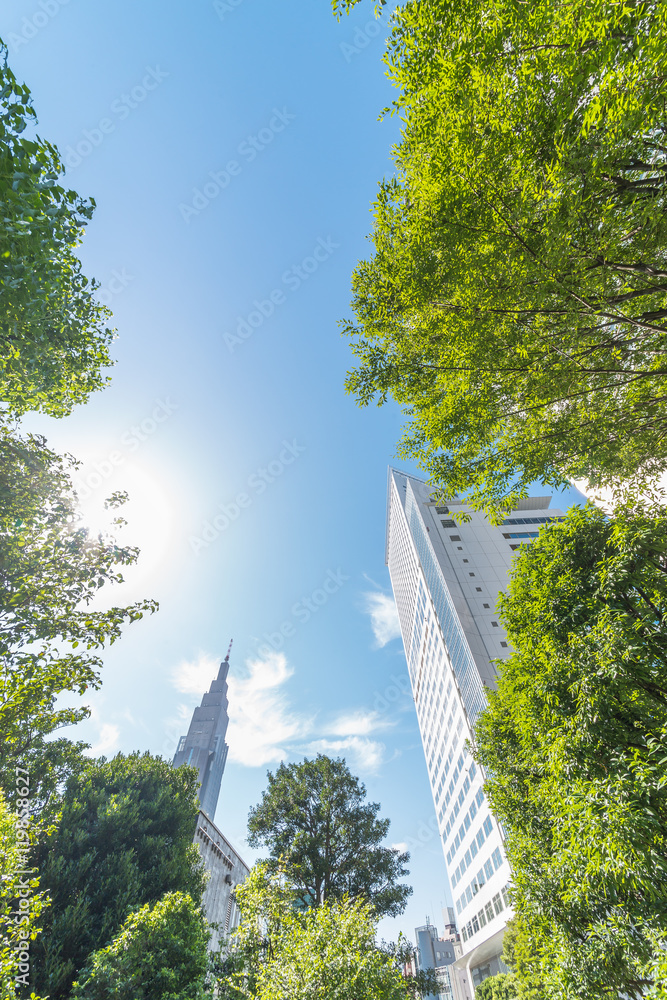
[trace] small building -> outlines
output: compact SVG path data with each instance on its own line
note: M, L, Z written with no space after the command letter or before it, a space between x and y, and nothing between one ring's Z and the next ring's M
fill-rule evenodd
M453 965L460 953L460 941L455 924L453 911L450 907L447 914L448 922L443 936L439 937L436 927L427 919L427 923L415 929L415 935L417 948L416 957L416 971L434 970L439 983L439 993L425 995L422 1000L463 1000L456 991L451 972Z

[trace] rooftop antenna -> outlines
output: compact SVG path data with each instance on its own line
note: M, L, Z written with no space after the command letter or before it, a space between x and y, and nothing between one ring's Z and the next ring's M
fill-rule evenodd
M223 662L228 662L233 642L233 637L230 641L229 647L227 653L225 657L225 661Z

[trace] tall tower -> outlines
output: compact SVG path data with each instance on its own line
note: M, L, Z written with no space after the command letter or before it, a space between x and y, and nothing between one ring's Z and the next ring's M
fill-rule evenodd
M462 956L454 963L461 977L459 995L465 996L488 976L504 970L500 957L509 908L508 886L511 875L504 848L504 834L489 808L483 789L484 775L469 756L465 745L472 737L475 721L487 703L487 690L494 688L496 671L492 661L507 657L510 652L505 632L496 614L498 593L505 589L514 550L538 535L539 526L562 516L560 511L549 511L550 497L527 498L496 527L458 498L436 505L426 482L389 469L386 561L389 568L448 874L461 931ZM460 524L451 515L458 511L467 513L469 521Z
M228 711L227 680L231 642L227 654L220 665L217 677L211 684L209 692L204 694L201 705L195 708L187 735L181 737L173 760L173 767L187 764L198 768L200 784L199 800L202 811L212 820L214 819L228 748L225 738L229 720Z

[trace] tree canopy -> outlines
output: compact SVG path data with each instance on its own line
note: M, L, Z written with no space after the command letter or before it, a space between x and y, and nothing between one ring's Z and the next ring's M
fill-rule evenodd
M108 349L114 334L106 326L111 313L95 299L96 283L83 275L76 251L95 206L92 200L86 201L60 184L64 170L58 151L52 144L33 135L36 116L27 86L19 84L7 64L7 49L0 40L0 343L0 399L5 413L20 415L31 409L61 417L107 382L101 370L111 364Z
M242 917L241 923L231 938L226 970L216 983L215 994L223 1000L309 1000L323 996L330 1000L404 1000L427 993L437 985L433 972L406 979L402 972L404 949L377 945L376 936L377 913L372 905L362 899L352 900L347 897L324 901L318 906L303 908L300 890L286 873L286 866L274 873L266 862L254 867L245 883L236 890Z
M95 283L84 276L75 252L95 206L59 184L64 170L55 146L35 135L36 116L27 86L19 84L7 64L7 50L0 40L0 663L0 726L4 739L0 748L0 785L10 799L14 793L13 766L30 767L32 804L36 810L71 769L79 766L83 745L50 738L56 729L86 717L87 709L55 705L59 695L67 691L78 694L99 685L100 649L118 639L122 625L156 609L155 601L141 601L129 607L94 612L89 605L104 584L122 582L120 567L134 563L138 553L134 547L120 545L111 537L94 537L80 525L70 473L76 461L50 451L43 437L19 433L16 419L30 409L61 417L108 381L100 372L110 363L108 348L113 334L106 327L109 312L95 300Z
M402 138L395 150L397 177L382 183L375 207L374 256L358 265L353 280L354 320L344 325L359 363L346 384L361 404L394 398L410 417L399 454L417 460L446 494L466 491L470 502L491 511L509 506L536 480L555 486L581 476L598 485L629 477L641 481L667 468L664 352L667 332L667 165L664 58L667 37L667 9L658 0L620 4L612 0L518 3L507 0L414 0L396 8L387 55L388 74L400 91L392 108L402 117ZM334 0L338 14L356 4Z
M96 612L88 606L104 585L123 582L119 567L135 562L139 550L130 546L120 546L113 537L96 536L81 526L70 473L75 461L50 452L41 436L23 436L0 429L0 685L0 727L4 738L0 747L0 779L8 797L14 794L13 768L18 765L31 768L33 806L55 786L63 769L73 764L80 752L66 741L46 740L57 729L86 717L87 708L68 708L55 701L66 690L82 695L88 687L99 687L100 649L118 639L122 625L156 609L156 603L149 600Z
M207 968L207 945L209 933L203 914L187 894L172 892L166 894L152 906L147 904L129 915L110 945L94 953L72 991L72 1000L149 1000L202 1000L205 995L205 975Z
M594 507L571 509L566 518L547 527L517 558L507 596L501 597L501 613L514 653L499 667L498 688L476 726L476 755L489 774L486 787L492 807L507 832L507 850L513 873L512 902L517 914L514 969L521 986L540 986L534 997L663 997L667 927L667 628L667 512L620 510L610 520Z
M44 930L34 955L35 986L55 1000L68 997L72 984L92 953L110 944L130 912L146 904L155 903L167 892L180 892L189 895L196 906L200 905L204 881L202 865L193 840L197 811L197 776L193 768L175 768L159 758L137 753L126 757L119 754L110 761L94 762L68 780L60 801L54 801L49 809L58 822L53 835L39 844L34 855L42 889L49 892L52 903L44 917Z
M81 525L70 475L76 461L49 451L42 436L20 434L18 419L29 410L62 417L108 382L102 371L111 364L109 311L95 299L96 283L84 275L76 252L95 205L62 185L63 166L56 148L35 134L36 117L28 88L18 82L7 65L7 50L0 40L0 733L0 868L0 924L3 930L0 969L3 996L12 997L28 952L33 970L54 997L68 994L73 975L89 952L126 916L128 902L140 905L156 887L200 890L200 877L183 836L193 805L186 775L178 787L165 775L154 774L152 799L147 762L137 763L124 795L113 789L111 814L104 819L104 795L91 776L95 767L82 756L86 744L53 738L55 731L88 715L86 707L66 707L59 697L68 691L79 695L99 685L100 651L119 637L122 625L156 609L155 601L142 601L130 606L94 611L91 602L105 584L123 582L120 567L134 563L138 551L107 536L94 536ZM22 906L21 885L7 866L20 856L22 824L38 815L42 821L33 828L41 877L54 902L40 916L49 933L35 942L36 922L47 898L37 892L38 879L30 879L31 919L20 929L9 927L9 906ZM177 804L162 803L173 828L151 830L150 807L163 795ZM148 797L130 815L132 780ZM90 832L95 823L115 838L116 855L109 842ZM148 837L163 855L156 863L142 839ZM62 807L63 823L47 844L43 839L59 820ZM29 775L28 796L17 783L18 775ZM10 828L15 818L18 841L12 840ZM119 494L108 501L112 507L123 501ZM69 777L68 790L61 796L63 782Z
M516 988L515 981L515 977L511 974L499 974L486 978L475 990L475 1000L518 1000L519 995Z
M390 824L389 819L378 819L379 804L365 802L366 790L360 780L352 775L344 761L318 754L316 759L290 764L281 764L275 774L268 773L268 787L258 805L251 810L248 826L250 844L254 847L267 846L274 869L280 862L286 866L287 874L298 890L303 907L317 906L328 900L341 899L345 896L370 902L378 915L396 915L402 912L412 888L397 881L408 873L404 866L410 855L382 845Z

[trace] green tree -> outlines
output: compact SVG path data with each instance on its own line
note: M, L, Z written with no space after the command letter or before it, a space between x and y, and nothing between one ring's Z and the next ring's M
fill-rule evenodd
M256 997L260 972L267 961L274 957L275 943L282 933L284 922L288 914L300 908L298 893L295 887L285 875L284 865L272 866L262 861L252 868L247 879L235 889L235 898L241 913L241 922L225 943L225 947L214 961L216 968L217 989L220 1000L237 1000Z
M96 612L88 607L104 585L123 582L119 567L134 564L139 550L130 546L119 546L113 537L93 536L81 524L70 474L75 462L50 451L41 437L13 434L0 426L0 663L0 729L4 737L0 747L0 785L11 800L15 790L14 767L19 766L30 769L33 807L37 809L71 770L80 765L83 745L50 738L56 730L88 716L88 708L66 708L58 698L65 692L83 693L89 688L99 688L99 669L103 663L96 652L119 637L122 625L156 609L156 603L149 600ZM122 497L110 500L115 505Z
M192 768L173 769L168 762L147 754L117 755L114 759L93 764L69 778L60 801L53 802L49 809L58 822L54 833L39 844L34 861L39 871L41 887L49 893L52 902L45 919L34 962L35 986L55 1000L69 996L70 987L91 953L109 945L131 910L158 901L166 892L186 892L196 905L200 905L204 879L200 858L193 841L197 810L197 775Z
M510 974L499 974L485 979L475 990L475 1000L520 1000L521 995L517 991L516 981L514 976Z
M276 943L273 957L263 968L258 981L257 1000L309 1000L319 996L332 1000L370 1000L379 996L386 1000L406 1000L408 993L405 980L390 957L375 946L375 930L372 906L361 901L336 900L287 919L283 933Z
M28 986L31 957L39 930L40 918L46 903L43 893L38 891L39 881L30 866L27 853L33 836L25 800L17 803L18 812L11 811L0 791L0 989L3 1000L11 1000L24 995ZM15 777L22 780L17 785L21 788L25 775L21 773Z
M397 177L381 184L375 207L374 256L358 265L353 280L355 320L345 325L359 363L346 384L362 405L392 397L406 409L409 420L399 454L417 460L446 495L466 491L473 505L496 511L514 503L535 479L557 487L569 477L586 477L597 486L630 476L640 482L667 468L667 412L664 393L667 302L667 172L664 53L667 42L667 9L659 2L600 0L513 2L509 0L412 0L395 11L387 56L388 74L399 90L393 109L402 117L402 139L395 152ZM334 1L338 14L356 4Z
M436 985L432 974L407 980L400 969L405 949L378 946L375 934L376 914L372 905L362 899L352 900L346 898L324 902L318 907L303 908L300 888L291 883L283 868L273 874L268 863L259 863L251 872L245 883L236 890L242 918L239 928L232 934L226 972L217 983L215 994L223 1000L311 1000L324 996L329 1000L367 1000L381 997L385 1000L407 1000Z
M27 86L19 84L7 64L7 49L0 40L0 285L0 396L4 413L19 415L29 410L38 410L54 416L64 415L107 382L100 371L111 363L107 350L114 334L106 327L110 312L95 299L96 283L84 276L76 252L85 226L94 211L94 202L84 200L60 184L64 169L56 148L47 141L26 136L37 121Z
M289 877L298 888L301 904L306 907L319 905L327 900L360 898L372 903L378 915L397 915L403 911L412 888L396 881L408 873L404 866L410 858L408 854L382 846L391 821L378 819L379 803L365 803L366 789L350 772L343 759L331 759L319 753L316 759L287 765L281 764L275 774L268 773L269 784L258 806L252 809L249 818L249 843L254 847L267 846L274 869L282 862Z
M203 1000L205 993L205 976L207 968L207 945L209 933L203 914L188 895L177 892L166 893L152 908L148 903L128 916L119 932L109 946L94 953L72 991L72 1000L159 1000Z
M492 807L506 829L508 856L513 870L512 901L517 915L510 959L520 986L539 998L663 997L667 915L667 630L667 513L663 510L619 509L610 520L594 507L571 509L565 520L550 525L517 559L507 595L501 598L501 612L514 652L500 667L498 688L476 726L476 757L488 770L487 790Z

